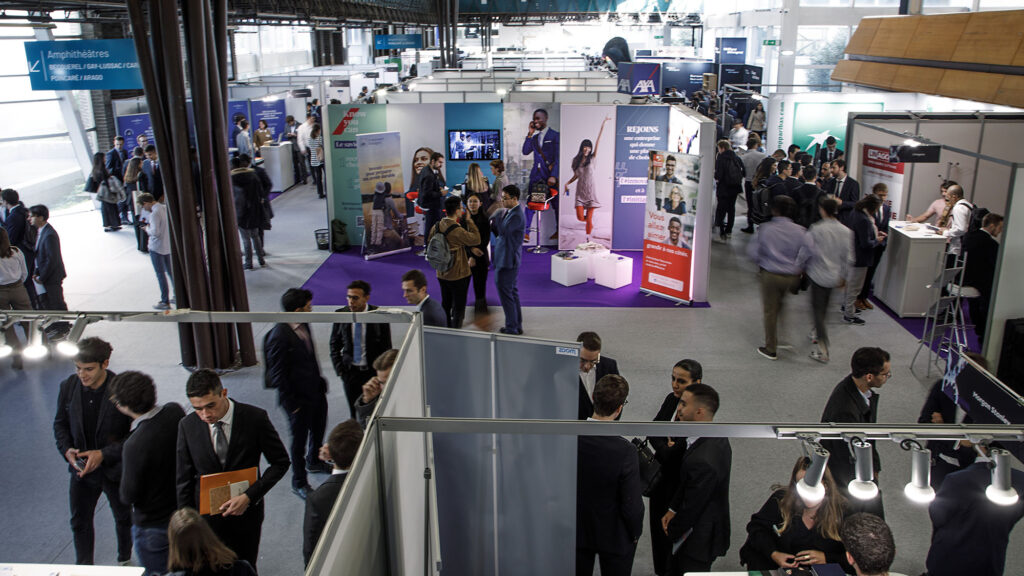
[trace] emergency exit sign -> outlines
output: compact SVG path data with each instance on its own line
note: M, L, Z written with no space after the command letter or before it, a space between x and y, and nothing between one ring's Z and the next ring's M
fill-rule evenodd
M779 44L779 40L775 39L765 39L767 40L763 40L763 46L778 46Z

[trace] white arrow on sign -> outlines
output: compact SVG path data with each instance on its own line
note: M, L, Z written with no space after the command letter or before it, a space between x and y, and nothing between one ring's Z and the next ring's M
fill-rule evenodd
M39 59L33 63L30 64L29 68L29 72L38 72L40 71L38 67L40 63Z

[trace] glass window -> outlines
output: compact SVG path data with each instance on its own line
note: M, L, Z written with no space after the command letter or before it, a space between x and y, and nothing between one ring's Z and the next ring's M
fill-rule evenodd
M842 83L831 81L831 75L835 66L822 66L820 67L797 67L794 71L794 84L810 86L804 89L796 89L796 91L840 91Z
M58 101L46 101L14 104L6 103L0 103L0 133L7 137L31 136L49 134L65 133L67 131L59 105Z
M7 75L28 74L28 66L24 46L25 40L0 40L0 76Z
M79 168L69 136L60 137L11 142L0 142L0 157L5 158L0 164L0 180L4 186L16 189L25 187L31 184L37 185L42 181L78 172ZM1 111L5 106L0 106Z
M32 91L31 84L28 76L16 76L12 77L0 78L0 102L51 99L56 98L56 93L52 91Z
M810 6L819 7L823 6L828 7L843 7L850 6L852 0L800 0L800 6Z
M823 65L834 66L843 56L845 48L849 40L849 26L799 26L796 50L796 66Z
M987 9L1001 9L1024 8L1024 0L980 0L980 9L984 10Z
M859 8L882 7L890 7L899 5L899 0L854 0L855 6Z
M925 12L929 8L966 8L970 9L973 5L973 0L923 0L923 7Z

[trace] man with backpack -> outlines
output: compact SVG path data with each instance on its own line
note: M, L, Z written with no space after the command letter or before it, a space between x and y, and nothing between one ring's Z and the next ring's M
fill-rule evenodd
M715 226L719 227L722 241L727 241L731 236L735 218L735 205L737 197L743 190L743 185L745 174L744 164L733 150L729 140L720 140L717 145L718 151L715 169L717 209L716 209Z
M429 231L426 253L427 260L436 271L442 294L442 306L446 315L448 328L461 328L464 320L466 303L471 273L466 248L480 244L480 233L472 219L466 218L461 198L457 196L451 196L444 201L445 217Z
M747 148L737 153L744 165L744 186L748 217L748 226L740 231L745 233L752 234L754 230L753 214L758 208L755 201L755 188L753 185L753 179L758 166L767 155L758 149L759 142L757 138L752 137L747 140Z

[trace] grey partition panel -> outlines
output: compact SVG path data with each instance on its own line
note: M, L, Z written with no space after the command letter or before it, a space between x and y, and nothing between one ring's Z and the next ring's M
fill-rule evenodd
M575 568L575 547L566 543L575 543L576 497L576 437L568 436L500 435L498 439L497 487L498 499L499 569L501 576L548 574L572 574ZM553 343L516 338L500 338L496 349L497 399L497 418L575 420L578 410L578 349Z

